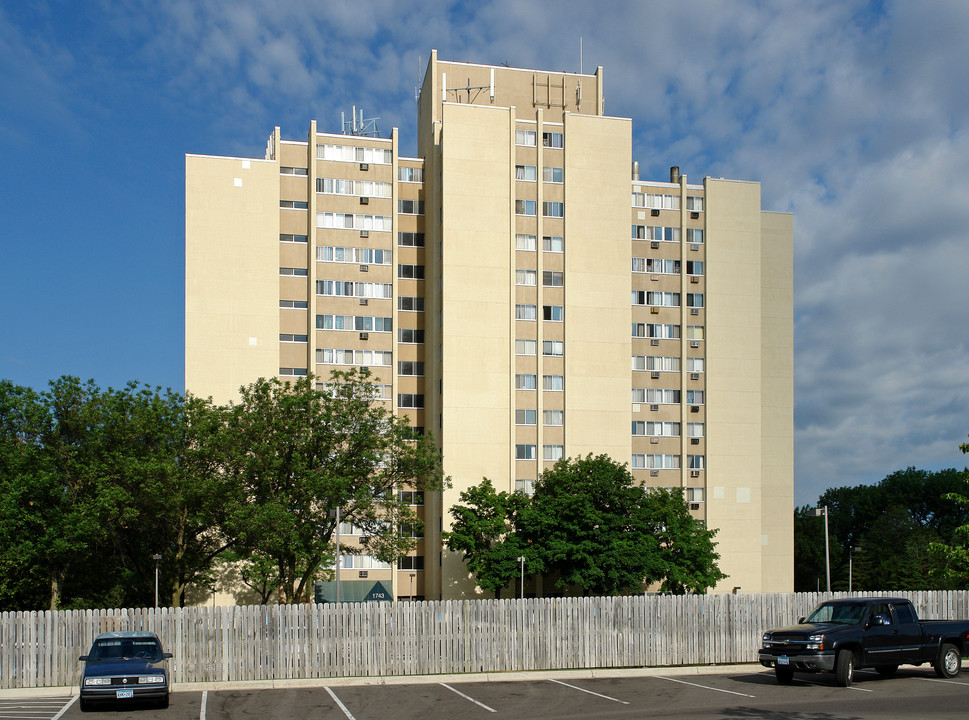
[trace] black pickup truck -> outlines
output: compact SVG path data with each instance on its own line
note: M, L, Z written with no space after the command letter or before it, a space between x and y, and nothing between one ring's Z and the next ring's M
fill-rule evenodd
M791 684L794 672L834 672L839 686L850 686L855 669L872 666L883 676L891 676L901 664L920 665L931 662L939 678L953 678L959 674L963 656L969 652L969 621L919 620L912 604L906 598L843 598L822 603L806 618L801 618L796 625L769 631L763 634L759 658L762 666L774 668L777 681L782 684Z

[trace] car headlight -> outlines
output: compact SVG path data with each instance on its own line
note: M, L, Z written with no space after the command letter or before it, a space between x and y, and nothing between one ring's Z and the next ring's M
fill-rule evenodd
M816 634L808 637L806 648L810 650L820 650L824 649L824 634Z
M771 638L771 634L769 633L764 633L762 637L762 641L765 642L769 642Z
M92 686L109 685L112 680L108 677L89 677L84 679L84 684L87 686Z
M138 681L141 684L151 684L149 683L157 684L165 682L165 677L162 675L153 675L149 676L139 676Z

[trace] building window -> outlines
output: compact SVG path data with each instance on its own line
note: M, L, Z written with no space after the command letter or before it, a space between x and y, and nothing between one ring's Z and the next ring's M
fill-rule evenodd
M537 341L528 339L515 339L515 351L516 355L536 355L537 347Z
M680 456L677 454L647 454L645 459L647 468L652 469L679 469L680 465Z
M631 235L633 239L654 241L671 242L680 242L680 229L676 227L653 226L631 225L632 233Z
M398 211L400 214L419 215L424 215L424 200L419 200L399 199L398 206Z
M693 438L700 438L704 437L704 423L700 422L691 422L687 424L687 436Z
M643 267L643 272L658 274L680 274L681 260L646 258Z
M564 445L555 445L547 444L543 446L543 460L548 461L556 461L561 460L564 456Z
M308 273L306 268L279 267L279 276L297 276L306 277Z
M322 194L333 194L347 196L392 198L392 183L334 178L317 178L316 185L316 192Z
M424 329L419 329L399 328L399 342L406 344L422 344L424 341Z
M525 269L516 269L516 285L535 286L537 281L537 271Z
M691 244L702 244L704 241L704 231L701 229L694 229L690 228L692 229L687 229L687 242Z
M536 200L515 199L515 211L517 215L530 216L535 216L536 212Z
M563 167L544 166L543 169L543 182L552 183L563 183Z
M375 231L391 231L393 226L393 217L387 216L324 212L317 212L317 218L316 227L327 229L345 229Z
M515 386L517 390L536 390L537 375L533 374L529 374L519 373L515 375Z
M349 315L316 315L316 328L324 330L335 330L363 332L392 332L392 317L353 316Z
M704 326L689 325L687 328L687 333L686 337L690 340L704 340Z
M687 196L686 201L686 209L689 211L702 212L704 209L704 198L701 196Z
M543 286L548 287L561 287L564 283L564 273L559 271L543 271Z
M515 314L516 320L536 320L537 314L536 305L522 304L516 304L515 309Z
M398 296L398 310L404 311L424 312L424 297L406 296Z
M518 181L535 181L537 177L537 173L536 166L532 165L515 165L515 179Z
M667 356L633 356L632 370L679 372L681 368L681 361L679 357Z
M564 342L562 341L547 340L543 342L543 356L557 356L559 357L564 356Z
M308 168L293 167L281 166L280 169L280 175L304 176L308 175Z
M423 182L423 168L413 168L400 166L398 169L398 180L401 182L409 182L418 183Z
M537 425L537 410L533 409L516 409L515 414L515 418L516 425Z
M562 237L558 236L543 236L543 251L548 252L554 252L559 253L564 252L564 241Z
M632 337L641 338L676 339L681 338L681 326L674 324L648 323L632 323Z
M537 447L536 445L522 444L516 444L516 460L532 460L536 459L536 451Z
M701 261L687 261L687 269L686 271L688 275L693 275L700 276L704 275L704 263Z
M681 206L679 194L672 195L666 194L661 194L647 193L645 196L645 207L652 209L669 209L678 210Z
M685 490L685 501L692 503L697 503L704 502L705 494L703 487L687 487Z
M398 570L418 570L423 571L425 568L425 556L420 555L407 556L403 556L398 559Z
M564 148L564 134L555 132L543 132L542 136L543 140L543 147L548 148Z
M279 376L307 376L307 369L305 368L279 367Z
M279 300L279 307L282 309L308 309L308 301L302 300Z
M424 394L398 393L397 407L402 408L424 408Z
M687 357L687 372L696 373L700 373L704 372L705 360L701 357Z
M632 207L645 208L645 194L640 192L632 192L631 197L631 203Z
M288 209L308 209L308 201L284 200L280 200L279 208Z
M549 217L560 218L564 217L564 202L548 201L543 201L543 217Z
M543 390L548 391L564 391L564 375L543 375Z
M555 306L545 305L543 308L543 320L550 321L561 322L564 318L564 306Z
M344 281L317 280L317 294L325 296L361 297L366 298L392 298L392 285L388 283L368 283Z
M398 361L398 375L403 376L424 376L424 361Z
M680 437L680 422L663 422L641 421L632 421L632 436L638 436L661 437Z
M536 236L529 234L516 234L516 250L523 251L536 251Z
M640 291L632 291L632 305L663 307L680 307L680 293L676 292Z
M422 232L398 232L398 246L405 247L425 247L425 234Z
M704 404L704 391L700 390L687 390L686 397L686 402L690 405L700 405Z
M547 426L564 426L564 410L547 410L543 410L543 424Z
M403 490L399 492L399 497L402 502L409 505L420 506L424 505L424 491L411 491Z
M687 455L687 469L704 469L704 455Z
M393 160L392 150L388 149L369 147L358 147L346 145L317 144L317 159L347 162L353 162L373 164L392 164Z
M693 308L704 308L704 295L701 293L687 293L687 306Z
M530 496L534 494L534 487L535 479L515 479L515 491L523 493Z
M417 279L424 280L425 265L421 265L400 264L398 267L398 278L405 279Z
M316 363L324 364L391 367L392 363L392 353L383 351L343 349L320 348L316 349Z
M533 147L537 146L537 131L533 130L528 130L516 129L516 145L520 146Z
M679 404L681 396L681 391L677 389L643 388L632 388L632 403L637 404Z
M308 243L308 235L281 233L279 237L280 242L301 243Z
M318 262L328 262L354 264L379 265L391 265L392 251L375 248L320 246L316 250L316 258Z
M646 458L645 454L632 454L631 459L631 469L645 469L646 465Z

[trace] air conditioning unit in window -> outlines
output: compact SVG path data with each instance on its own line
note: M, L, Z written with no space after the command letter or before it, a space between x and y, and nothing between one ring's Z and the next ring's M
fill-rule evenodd
M654 314L659 314L661 308L653 306L655 307L651 307L651 313Z
M369 164L367 163L360 163L358 168L362 171L368 171L369 169Z
M691 477L696 478L700 476L700 471L698 470L691 470L690 475Z
M692 276L691 279L691 283L699 283L700 279L698 276Z
M699 217L699 212L697 211L691 211L691 218L694 219L698 219Z
M361 230L359 234L360 238L368 238L369 236L369 231L367 230Z
M691 373L691 380L699 380L700 378L700 374L698 373Z
M652 241L651 244L651 248L654 249L658 249L659 247L659 242L657 241Z
M660 372L658 371L652 371L651 374L651 378L654 379L659 379L660 377Z
M368 305L368 299L366 298L360 298L359 303L362 307Z
M369 203L369 197L360 197L358 202L362 205L368 205Z
M699 346L699 341L694 340L690 342L690 346L693 348L698 348Z
M691 406L690 411L693 413L698 413L700 409L699 406L693 405L695 406Z
M695 445L699 445L700 441L699 438L691 438L691 444Z
M691 315L699 315L699 309L697 308L691 308L691 312L690 310Z
M651 405L650 406L650 410L654 412L659 411L659 405L657 404L653 404Z
M659 339L655 338L651 339L651 345L654 346L658 346L659 344Z
M699 251L699 245L697 244L691 244L690 248L692 252L693 251Z
M360 370L362 371L360 372L369 372L369 367L367 366L361 366Z
M368 340L369 336L370 335L366 332L363 332L359 333L359 339L362 340Z
M657 437L651 437L650 440L650 444L658 444L659 442L659 438Z
M359 266L360 273L361 272L368 272L369 270L369 266L365 264L363 264Z
M700 504L698 503L690 503L690 510L696 511L700 510Z
M358 577L361 578L367 578L368 576L368 571L364 570L360 570L362 571L358 571Z
M660 210L658 209L652 209L651 212L651 216L656 217L660 216Z
M651 470L650 472L650 476L653 477L658 477L659 475L659 471L657 470Z

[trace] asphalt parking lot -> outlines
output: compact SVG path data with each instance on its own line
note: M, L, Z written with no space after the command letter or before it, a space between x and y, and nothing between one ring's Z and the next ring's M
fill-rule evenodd
M523 680L464 682L455 677L378 685L346 684L280 689L233 689L176 691L167 710L135 705L120 705L82 714L74 696L0 699L0 717L38 720L99 717L142 720L240 720L251 718L346 720L430 719L434 718L567 720L571 719L690 718L726 720L760 718L783 720L845 720L905 718L966 719L969 702L969 671L952 680L939 680L930 668L901 668L895 678L883 678L873 672L858 671L853 687L836 687L833 675L797 675L793 686L778 686L771 671L751 666L723 672L714 671L688 674L651 669L638 676L570 678L567 674L545 673Z

